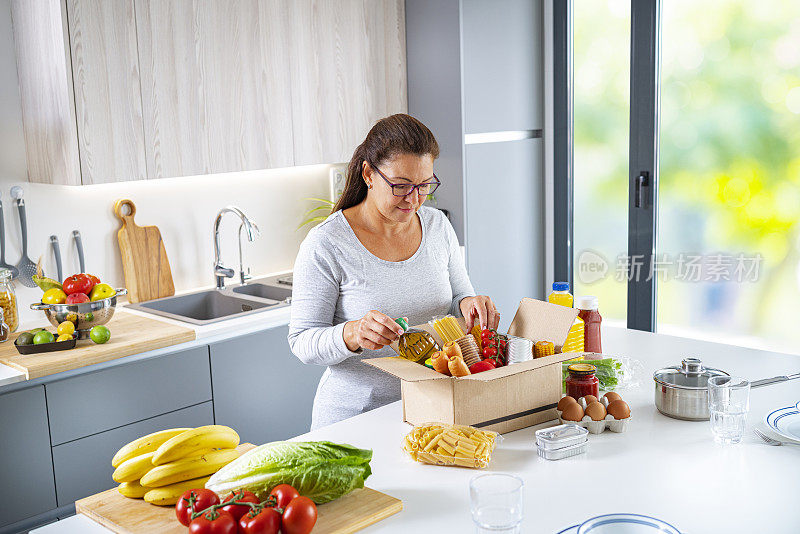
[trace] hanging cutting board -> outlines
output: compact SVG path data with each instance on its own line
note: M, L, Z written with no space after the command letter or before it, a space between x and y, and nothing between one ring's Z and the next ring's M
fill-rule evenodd
M116 533L125 534L153 533L166 534L186 534L188 529L178 522L172 506L162 507L151 505L139 499L131 499L124 497L114 488L80 500L75 503L77 513L82 514ZM313 529L313 534L351 534L401 511L403 501L366 487L327 503L318 506L318 519Z
M134 221L136 210L135 204L130 199L120 199L114 203L114 212L121 222L121 227L118 232L118 238L129 301L135 303L174 295L175 291L170 267L165 248L159 229L155 226L138 226ZM124 206L129 207L130 213L125 215Z

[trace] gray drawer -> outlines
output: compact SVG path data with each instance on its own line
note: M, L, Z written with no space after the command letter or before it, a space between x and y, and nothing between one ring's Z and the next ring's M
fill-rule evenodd
M211 401L162 415L119 428L70 442L52 448L55 476L56 495L58 506L63 506L85 497L116 486L111 477L114 469L111 465L112 456L125 444L146 434L165 429L179 427L194 427L213 424L213 409Z
M47 401L52 445L57 445L206 401L212 399L208 350L208 346L201 346L160 357L74 377L46 385Z
M38 385L37 387L0 395L0 504L0 527L46 512L56 506L52 467L48 435L44 388Z

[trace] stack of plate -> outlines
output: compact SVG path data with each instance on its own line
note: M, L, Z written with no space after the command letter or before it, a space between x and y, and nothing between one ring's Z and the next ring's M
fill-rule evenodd
M477 344L474 338L471 334L465 336L456 340L456 342L460 348L465 362L468 367L480 361L480 352Z
M796 405L790 406L773 411L766 416L765 423L769 429L784 437L800 443L800 401Z
M533 344L530 339L513 336L508 336L507 350L508 356L507 355L508 364L520 363L534 359L533 358Z

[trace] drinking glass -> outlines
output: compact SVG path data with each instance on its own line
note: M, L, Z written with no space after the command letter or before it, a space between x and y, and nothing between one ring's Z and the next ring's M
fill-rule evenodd
M715 376L708 379L708 403L710 415L711 430L717 443L728 444L739 443L743 437L747 415L749 408L750 382L742 377L728 376Z
M508 474L485 474L474 477L470 483L470 495L471 511L476 534L518 534L523 517L523 482L519 477Z

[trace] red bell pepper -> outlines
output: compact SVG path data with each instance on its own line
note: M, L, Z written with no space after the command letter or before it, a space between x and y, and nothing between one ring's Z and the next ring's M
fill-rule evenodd
M469 367L470 372L473 374L493 369L496 367L494 360L488 359L487 360L483 360L475 363Z

